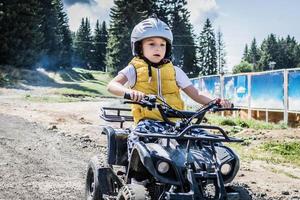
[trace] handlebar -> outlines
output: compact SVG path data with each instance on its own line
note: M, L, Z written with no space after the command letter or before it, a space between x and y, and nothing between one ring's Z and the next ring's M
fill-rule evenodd
M168 119L169 118L179 118L186 119L185 123L188 124L194 119L198 119L197 123L201 122L206 112L210 111L214 112L227 111L238 111L241 109L235 108L234 107L233 103L231 107L232 108L222 108L221 105L221 99L215 99L203 106L198 110L196 112L177 110L173 108L169 105L162 99L158 96L154 95L146 95L142 100L138 102L135 101L126 101L123 103L128 104L137 104L143 107L147 107L150 110L157 108L162 116L165 122L166 122L173 125L175 124ZM129 99L131 100L131 97L129 93L125 93L124 96L125 99Z
M178 118L182 118L181 124L179 124L179 130L178 134L167 134L147 133L147 134L135 131L135 134L141 137L166 138L173 139L182 138L194 140L205 140L213 142L242 142L243 140L238 139L227 136L226 132L221 128L217 126L206 125L202 125L198 124L202 121L206 112L210 111L214 112L225 111L235 111L241 109L234 108L233 104L231 108L221 108L221 99L216 99L203 106L195 112L187 111L183 111L174 109L158 96L154 95L146 95L142 100L138 102L132 101L126 101L123 103L133 104L137 104L143 107L147 107L149 109L157 108L159 111L164 121L169 124L174 125L178 125L168 119L168 118L173 117ZM196 137L189 134L191 130L196 128L209 129L217 130L222 135L199 135ZM125 92L124 99L131 99L129 94ZM191 123L193 119L197 119L197 123L191 124Z

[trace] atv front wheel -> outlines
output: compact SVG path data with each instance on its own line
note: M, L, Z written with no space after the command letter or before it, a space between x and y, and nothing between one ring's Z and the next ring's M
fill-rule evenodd
M117 197L117 200L149 200L151 199L148 192L144 186L143 185L135 184L126 184L128 185L124 185L120 190Z
M100 168L104 167L104 165L103 163L98 156L93 156L95 157L92 157L88 165L87 175L86 180L86 188L85 195L87 200L103 200L103 194L101 190L101 183L99 178Z

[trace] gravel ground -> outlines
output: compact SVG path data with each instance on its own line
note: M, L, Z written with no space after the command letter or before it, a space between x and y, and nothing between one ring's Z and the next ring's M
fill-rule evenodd
M6 200L15 199L84 199L84 189L85 175L87 163L90 157L98 153L104 155L106 148L98 146L86 137L68 137L62 134L52 130L48 130L35 123L29 122L21 118L14 116L0 114L0 183L0 199Z
M102 99L98 102L47 103L37 102L35 103L13 98L4 98L0 97L0 200L21 199L84 199L84 189L86 168L89 158L97 154L105 158L106 146L106 141L105 136L100 135L102 127L108 124L103 121L99 120L98 109L101 106L108 106L120 104L119 100ZM248 163L241 163L241 169L232 185L240 190L249 192L252 199L271 200L300 200L300 178L293 178L280 174L274 173L274 168L276 167L281 170L282 166L273 166L270 169L270 164L259 161L255 161ZM300 169L289 166L283 166L287 169L291 172L295 172L298 177ZM282 137L288 134L282 133ZM295 135L299 134L296 129ZM264 135L271 134L271 132Z

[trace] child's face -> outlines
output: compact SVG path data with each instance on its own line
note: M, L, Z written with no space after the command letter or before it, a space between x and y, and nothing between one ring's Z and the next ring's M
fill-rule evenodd
M165 40L162 38L157 37L153 37L151 38L147 38L142 41L142 51L144 56L153 63L158 63L165 57L166 49L166 40Z

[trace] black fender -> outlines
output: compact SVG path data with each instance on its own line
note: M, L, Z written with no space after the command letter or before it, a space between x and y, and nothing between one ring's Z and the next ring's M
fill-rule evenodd
M129 167L127 175L127 181L133 177L140 181L147 179L147 177L154 177L157 181L173 185L181 185L181 181L180 174L178 168L172 159L169 152L164 148L160 145L155 143L148 143L146 144L140 141L141 142L137 142L132 150L129 163ZM156 169L155 164L155 159L160 159L165 161L170 164L170 171L173 175L167 174L163 175L159 173Z
M125 130L119 129L113 129L112 127L108 126L103 128L102 134L108 135L107 136L107 141L108 145L107 152L108 155L107 160L108 158L107 163L113 165L127 166L128 164L127 142L128 134Z
M227 163L231 165L232 169L230 173L226 175L221 174L223 175L222 176L224 183L228 183L232 181L236 175L240 167L239 158L235 152L231 149L228 147L221 144L219 144L215 146L214 147L216 151L216 156L219 161L219 164L221 168L223 164ZM205 164L207 170L208 169L214 169L214 162L213 153L211 148L212 147L204 145L201 150L195 149L191 149L191 155L194 160L194 162L198 163L198 165Z

